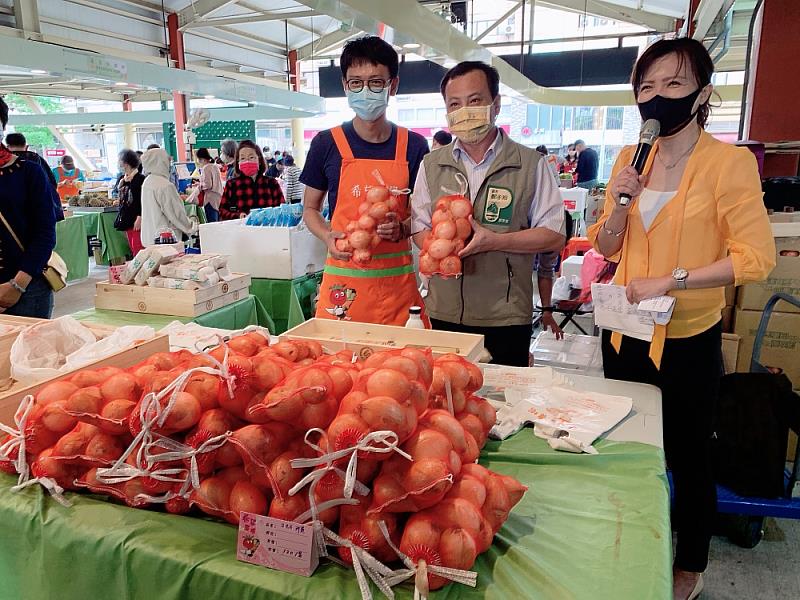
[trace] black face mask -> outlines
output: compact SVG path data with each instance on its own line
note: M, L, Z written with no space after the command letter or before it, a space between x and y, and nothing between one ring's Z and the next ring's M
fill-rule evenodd
M691 112L695 102L703 88L699 89L681 98L669 98L658 95L643 103L637 103L643 121L654 119L660 122L661 129L660 137L665 137L673 135L682 129L695 117L697 111Z

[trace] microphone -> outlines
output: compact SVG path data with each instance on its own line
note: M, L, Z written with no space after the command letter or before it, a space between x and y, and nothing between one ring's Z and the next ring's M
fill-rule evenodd
M640 136L639 143L631 164L637 173L641 174L643 170L654 143L660 133L660 124L658 120L654 119L649 119L644 122L640 131ZM623 193L620 196L620 206L627 206L631 199L630 195Z

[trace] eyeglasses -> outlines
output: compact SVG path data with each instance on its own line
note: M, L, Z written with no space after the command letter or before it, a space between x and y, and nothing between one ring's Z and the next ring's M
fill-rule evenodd
M391 83L391 79L387 80L379 79L371 79L365 82L365 81L358 79L347 80L346 85L348 90L354 93L359 93L364 89L365 83L369 90L374 93L382 92Z

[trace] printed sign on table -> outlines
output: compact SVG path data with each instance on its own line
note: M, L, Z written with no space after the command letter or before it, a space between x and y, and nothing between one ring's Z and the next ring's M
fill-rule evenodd
M237 560L308 577L314 572L319 563L319 559L313 537L314 531L311 525L286 521L246 512L241 512L237 549Z

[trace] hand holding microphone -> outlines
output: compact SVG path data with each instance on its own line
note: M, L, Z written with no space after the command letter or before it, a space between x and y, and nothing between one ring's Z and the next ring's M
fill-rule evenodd
M612 184L611 192L620 207L627 207L632 198L639 195L643 187L643 177L641 176L654 143L660 132L660 123L654 119L646 120L641 128L639 143L631 165L620 171Z

